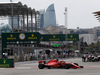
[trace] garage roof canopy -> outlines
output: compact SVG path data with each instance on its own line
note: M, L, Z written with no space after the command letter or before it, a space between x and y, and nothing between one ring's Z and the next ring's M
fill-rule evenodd
M22 15L24 13L26 16L28 12L29 15L30 13L35 14L39 11L35 11L35 9L31 9L31 7L29 7L25 4L26 5L22 5L22 3L20 2L16 3L0 3L0 16L8 16L12 14L12 8L13 10L13 15L19 15L17 14Z

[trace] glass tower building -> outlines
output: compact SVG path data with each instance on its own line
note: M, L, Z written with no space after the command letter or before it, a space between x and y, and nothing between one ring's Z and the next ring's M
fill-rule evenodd
M55 11L54 4L52 4L47 8L44 18L44 27L43 25L44 28L49 26L50 25L54 26L55 28L56 24L56 18Z
M44 20L45 10L44 9L39 11L40 12L39 19L40 20L38 20L40 25L40 29L43 29L44 24Z

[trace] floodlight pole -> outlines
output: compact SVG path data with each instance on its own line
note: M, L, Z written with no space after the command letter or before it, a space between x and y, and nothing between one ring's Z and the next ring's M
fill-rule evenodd
M65 14L64 12L65 18L65 35L66 33L65 39L67 36L67 14L68 16L67 11L67 7L65 7ZM66 40L66 45L67 47L67 43L68 43ZM66 47L65 46L65 48L66 48Z
M65 26L67 29L67 7L65 7Z

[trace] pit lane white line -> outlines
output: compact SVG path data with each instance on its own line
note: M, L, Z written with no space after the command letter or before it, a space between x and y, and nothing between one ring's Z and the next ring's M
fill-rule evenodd
M5 69L34 69L38 67L15 67L13 68L0 68L0 70Z
M84 73L84 75L100 75L100 73Z

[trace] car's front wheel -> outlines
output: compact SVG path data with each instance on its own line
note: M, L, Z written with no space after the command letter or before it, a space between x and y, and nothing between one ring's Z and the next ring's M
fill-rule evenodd
M80 68L85 68L82 66L80 66Z
M39 64L38 67L40 69L44 69L44 64Z
M65 64L65 69L69 69L71 67L70 64Z

